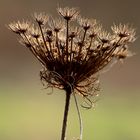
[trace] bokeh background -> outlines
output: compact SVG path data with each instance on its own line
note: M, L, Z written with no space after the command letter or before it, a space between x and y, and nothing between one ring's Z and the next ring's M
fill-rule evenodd
M137 30L137 36L138 38L131 48L132 51L136 53L136 55L127 59L123 65L119 63L106 73L101 75L100 79L101 83L100 99L96 104L95 109L87 110L81 108L84 125L84 140L140 140L140 50L139 46L140 42L139 36L140 32L140 0L62 0L6 0L0 0L0 140L60 140L60 135L64 104L65 93L61 91L55 90L52 95L47 95L48 91L44 89L39 79L39 71L42 67L39 63L29 51L18 43L16 35L11 32L7 29L7 25L11 22L16 20L29 19L31 18L31 14L35 12L46 12L51 14L55 17L57 14L56 9L58 4L64 6L75 7L79 7L82 15L95 18L101 22L107 30L110 30L110 26L114 23L131 23ZM73 99L72 98L67 133L68 140L79 137L79 131L78 118Z

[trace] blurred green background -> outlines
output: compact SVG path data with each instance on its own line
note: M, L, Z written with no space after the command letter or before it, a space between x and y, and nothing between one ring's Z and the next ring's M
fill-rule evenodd
M79 7L82 15L95 18L101 22L107 30L110 30L110 26L114 23L129 23L137 28L137 34L138 38L131 48L132 51L136 53L136 55L130 58L128 58L124 64L119 63L106 73L101 75L100 80L101 84L100 99L96 104L95 109L87 110L81 108L84 125L84 140L140 140L140 60L140 50L139 46L140 42L139 38L140 30L140 16L139 18L140 9L139 11L140 0L92 0L58 0L60 1L52 0L53 1L45 0L0 0L0 76L0 140L60 140L60 135L64 104L65 93L62 91L54 90L53 95L47 95L48 91L43 89L43 87L39 79L39 71L41 67L39 63L27 49L19 44L15 35L7 29L7 24L15 20L30 19L32 13L37 12L46 12L52 14L54 17L57 16L56 9L57 5L75 7ZM79 131L78 118L73 99L72 98L67 132L68 140L79 137ZM82 100L83 99L79 98L81 104Z

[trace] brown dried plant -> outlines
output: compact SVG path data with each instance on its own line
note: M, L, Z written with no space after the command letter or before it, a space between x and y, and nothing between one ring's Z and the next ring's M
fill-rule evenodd
M35 25L27 21L10 23L9 27L11 30L20 36L20 42L26 46L40 62L44 69L40 72L40 76L41 80L47 84L47 87L53 87L65 90L66 92L66 100L62 130L61 140L65 140L65 135L70 99L71 94L79 94L85 99L87 104L88 104L87 108L91 107L93 102L89 98L97 96L97 92L99 89L98 84L98 76L100 71L106 66L114 61L119 60L123 60L129 56L131 56L128 45L135 41L135 29L128 25L124 25L120 24L118 26L114 24L111 28L113 33L108 33L107 31L103 30L102 26L94 19L83 18L79 15L79 11L75 8L67 8L58 8L57 10L61 18L55 19L45 14L46 13L34 14ZM80 138L82 140L82 133ZM77 108L79 112L79 110L77 104Z

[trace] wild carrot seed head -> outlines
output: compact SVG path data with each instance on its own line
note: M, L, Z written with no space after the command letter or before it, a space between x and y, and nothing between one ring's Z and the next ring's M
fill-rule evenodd
M131 55L128 45L135 40L135 29L126 25L119 24L118 26L114 24L111 28L114 33L109 33L103 30L101 25L94 19L89 19L76 17L80 13L74 8L67 8L59 8L57 9L60 16L64 17L60 19L48 19L48 15L47 17L46 14L35 14L35 21L38 25L32 24L27 23L29 22L19 22L10 24L9 26L11 30L19 35L21 40L23 44L29 48L29 49L34 55L41 63L44 69L40 73L41 80L48 84L49 87L55 87L61 89L67 90L69 87L73 91L78 93L84 97L88 99L87 96L96 96L96 92L99 88L98 84L98 77L99 73L103 68L116 59L117 60L123 60L127 57ZM72 22L64 22L70 20L74 22L73 19L77 20L79 27L76 23L72 25Z

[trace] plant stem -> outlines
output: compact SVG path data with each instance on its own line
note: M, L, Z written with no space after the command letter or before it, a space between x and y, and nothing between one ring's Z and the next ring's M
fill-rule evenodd
M79 140L82 140L83 138L83 124L81 115L78 104L78 101L77 101L75 93L72 95L74 95L74 99L75 101L76 107L78 114L80 127L80 135Z
M70 102L71 90L66 90L66 94L65 107L63 121L62 129L61 136L61 140L65 140L65 136L67 125L67 120L69 109Z

